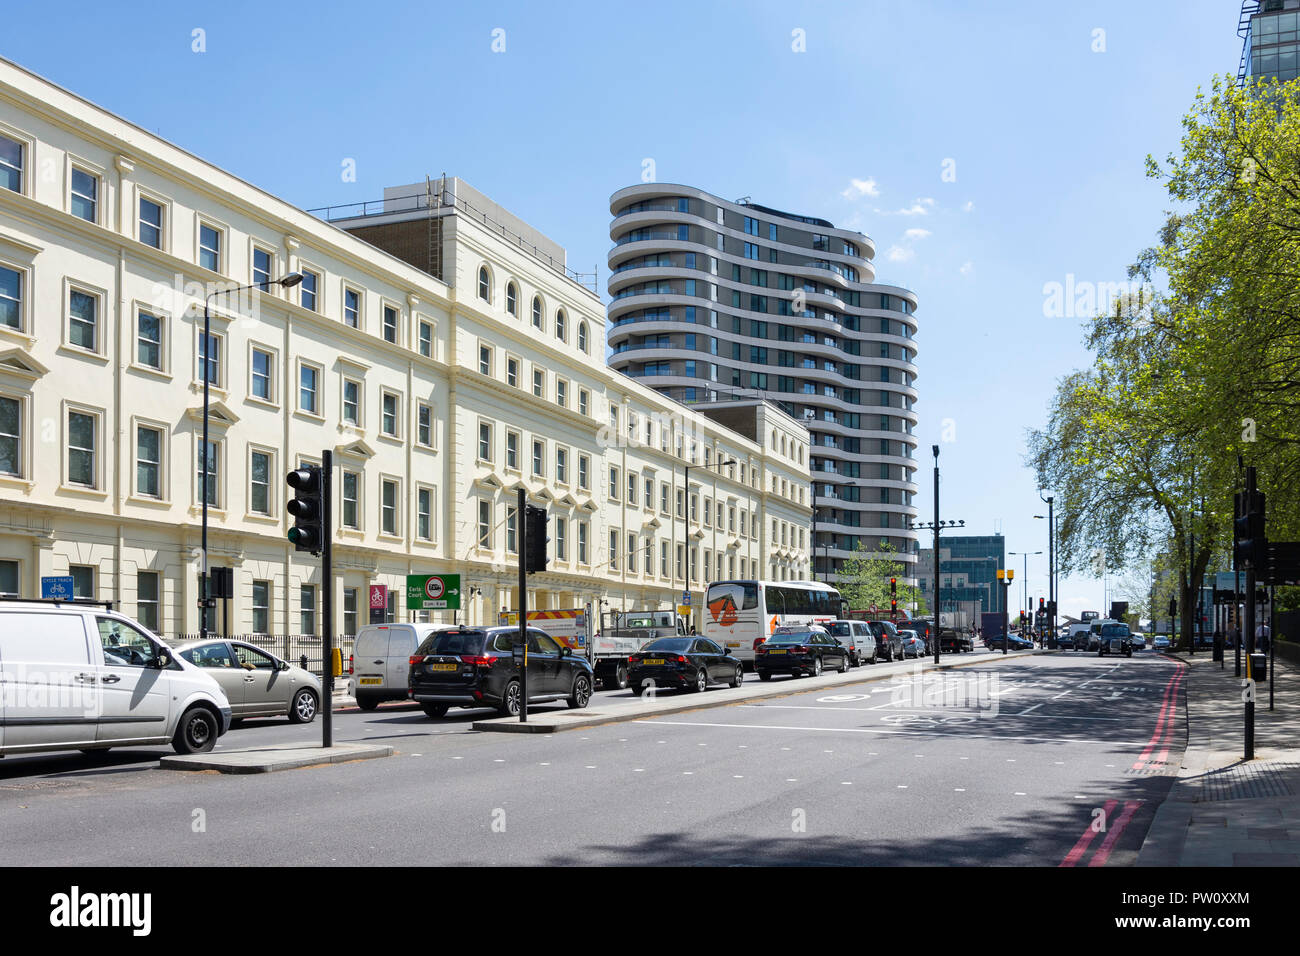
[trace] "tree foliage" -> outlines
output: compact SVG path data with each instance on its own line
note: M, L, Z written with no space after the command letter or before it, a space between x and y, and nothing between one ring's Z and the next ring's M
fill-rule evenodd
M881 541L876 549L869 550L860 539L854 553L843 561L837 573L839 580L837 586L842 596L849 601L849 607L856 610L869 609L872 605L887 611L890 605L890 578L897 580L897 596L900 612L909 611L915 601L918 614L926 613L925 603L918 587L905 584L906 565L902 561L890 556L896 553L896 548L886 541Z

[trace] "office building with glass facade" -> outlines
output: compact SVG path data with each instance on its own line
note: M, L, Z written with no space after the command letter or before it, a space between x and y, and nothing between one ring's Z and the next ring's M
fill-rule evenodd
M1300 0L1245 0L1242 5L1238 34L1244 40L1238 76L1239 81L1270 79L1285 82L1296 78L1300 73Z
M1005 566L1005 538L1001 535L984 536L946 536L941 538L940 593L940 609L944 611L965 609L974 613L1004 611L1002 590L995 572ZM933 547L919 550L916 568L919 579L919 588L928 606L933 610L934 576Z

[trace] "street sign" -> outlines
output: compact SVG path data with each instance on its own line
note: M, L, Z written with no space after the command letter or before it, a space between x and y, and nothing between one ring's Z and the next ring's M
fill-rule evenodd
M688 591L684 591L681 604L687 606L691 605L691 593Z
M388 601L388 589L386 585L369 585L369 594L370 624L382 624L386 622Z
M457 610L461 608L460 593L460 574L447 574L445 575L407 575L407 610Z
M676 609L679 616L686 618L691 616L691 607L689 603L680 605Z
M72 576L41 576L41 599L70 600L74 597L74 580Z

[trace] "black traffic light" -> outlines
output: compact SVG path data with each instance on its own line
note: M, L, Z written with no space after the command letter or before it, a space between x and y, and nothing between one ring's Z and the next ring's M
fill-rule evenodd
M1177 599L1172 597L1171 596L1168 607L1168 616L1172 619L1177 617L1178 610Z
M890 582L891 614L896 614L898 609L897 594L897 581L895 577L891 577Z
M1258 570L1262 568L1265 562L1266 551L1265 516L1265 495L1261 492L1243 492L1236 495L1236 515L1234 519L1235 559L1238 565L1251 564Z
M546 571L548 560L547 545L549 541L547 534L549 516L545 509L529 505L525 505L526 569L527 573Z
M322 502L322 472L319 466L305 465L288 473L286 482L296 495L287 504L287 511L294 519L294 527L289 530L288 539L295 545L295 551L319 554L323 543Z

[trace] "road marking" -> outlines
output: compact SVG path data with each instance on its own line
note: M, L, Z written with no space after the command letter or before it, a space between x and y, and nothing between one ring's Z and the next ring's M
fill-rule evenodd
M493 760L496 762L501 763L505 762L503 758L497 758Z
M682 775L693 775L693 772L687 771L682 773L684 774Z
M843 781L842 780L841 785L852 785L852 781Z
M1090 821L1084 832L1059 865L1061 867L1074 867L1083 856L1097 834ZM1119 802L1113 799L1106 802L1103 807L1104 814L1107 820Z
M1013 796L1014 795L1019 796L1024 796L1027 794L1023 792L1014 792Z
M1071 693L1072 690L1068 689L1052 698L1052 700L1056 700L1067 695Z
M538 765L543 766L550 766L550 762L542 762Z
M1148 763L1150 755L1168 732L1172 736L1173 721L1170 719L1177 708L1177 690L1186 672L1186 666L1180 666L1166 684L1161 708L1159 712L1155 730L1138 759L1130 769L1137 770L1144 769ZM1167 744L1159 759L1167 756L1168 748Z
M743 775L733 775L733 779L744 779Z
M786 782L797 782L797 778L786 778Z
M1006 762L1016 762L1016 758L1008 758L1007 757Z
M1024 716L1030 713L1043 705L1041 701L1039 704L1036 704L1026 709L1016 716Z
M585 769L596 769L598 768L594 765L586 765Z
M452 759L457 760L463 759L463 756L452 756L451 760Z
M1099 867L1105 865L1115 844L1125 828L1143 801L1138 800L1126 802L1125 807L1119 818L1110 828L1106 837L1088 864L1089 867Z
M966 792L966 788L954 788L954 792Z
M633 772L644 772L644 768L635 768Z
M415 757L419 757L423 756L422 754L418 753L413 753L409 756Z
M895 788L902 789L906 789L909 787L906 785L897 785L897 787Z
M762 729L795 731L806 734L811 731L839 733L871 733L887 735L934 736L952 736L970 740L983 739L1002 741L1028 741L1091 744L1103 746L1142 746L1142 741L1094 740L1074 738L1061 738L1032 735L1005 736L992 734L954 734L935 730L909 731L893 730L886 728L831 728L785 725L757 725L705 722L695 722L655 719L638 719L636 723L648 723L661 726L696 727L710 727L751 730Z

